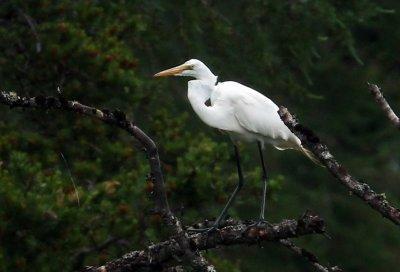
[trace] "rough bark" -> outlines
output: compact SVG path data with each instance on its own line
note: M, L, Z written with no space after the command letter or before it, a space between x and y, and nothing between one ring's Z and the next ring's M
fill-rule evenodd
M368 83L368 87L372 95L379 106L393 125L398 129L400 129L400 119L395 113L392 109L389 104L384 97L382 93L380 88L377 85Z
M190 244L193 249L200 250L207 250L220 247L236 245L258 245L263 242L272 241L279 241L283 239L293 238L305 235L313 234L317 233L321 234L325 232L325 222L318 216L310 213L306 213L297 220L284 220L278 224L255 227L254 222L250 221L245 222L239 221L231 221L225 222L225 227L209 233L196 234L189 236ZM173 238L167 241L153 245L144 250L130 252L121 258L114 260L100 267L88 267L85 271L96 272L109 272L132 271L146 267L156 269L164 263L184 254L175 239ZM208 222L199 224L199 226L204 227L210 226ZM314 263L318 263L314 257Z
M300 124L285 107L281 106L278 112L282 120L286 125L301 141L303 146L312 152L335 178L353 194L357 196L379 213L386 218L390 220L397 225L400 225L400 210L387 201L385 194L379 194L372 190L368 184L360 182L353 177L334 157L329 151L327 146L321 142L314 132Z

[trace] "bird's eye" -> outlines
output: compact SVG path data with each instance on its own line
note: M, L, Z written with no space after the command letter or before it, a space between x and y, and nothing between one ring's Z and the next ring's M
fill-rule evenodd
M193 70L195 66L196 65L190 65L190 69L192 69Z

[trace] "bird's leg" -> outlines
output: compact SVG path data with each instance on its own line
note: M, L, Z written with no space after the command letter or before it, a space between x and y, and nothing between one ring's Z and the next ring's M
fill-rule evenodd
M268 178L264 160L263 154L260 142L258 140L258 143L257 141L260 158L261 164L263 172L263 177L262 175L263 183L263 190L261 207L260 216L259 220L264 220L265 216L266 200L267 187L268 183Z
M188 229L189 231L198 232L207 232L215 230L219 227L220 223L225 216L228 210L232 204L236 196L240 190L243 186L244 182L243 175L240 162L240 158L238 149L236 145L234 143L234 149L237 167L238 177L238 183L234 191L229 198L227 203L218 217L211 228L197 229Z
M258 144L259 155L263 173L262 177L263 183L262 200L261 204L259 220L254 224L258 226L263 224L272 225L267 221L265 219L266 199L266 198L268 182L268 177L265 165L262 149L261 144L258 140L257 144Z
M240 158L238 149L236 145L234 145L235 156L236 160L238 176L238 183L234 191L231 195L227 203L219 216L215 222L214 226L215 225L218 227L221 221L225 216L228 209L229 209L233 202L237 194L243 186L244 182L243 175L240 162Z

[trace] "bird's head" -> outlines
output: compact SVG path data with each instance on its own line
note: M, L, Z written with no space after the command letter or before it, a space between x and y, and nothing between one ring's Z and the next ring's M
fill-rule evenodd
M217 79L217 78L204 63L199 60L195 59L192 59L187 61L181 65L165 70L155 74L154 77L175 76L186 76L193 77L200 80L210 80L214 82L215 83Z

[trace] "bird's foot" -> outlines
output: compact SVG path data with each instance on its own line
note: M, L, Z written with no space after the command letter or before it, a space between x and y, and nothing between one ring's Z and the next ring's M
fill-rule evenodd
M217 231L218 227L217 225L213 225L212 227L204 228L188 228L187 230L188 232L199 233L208 233L206 234L211 233Z
M252 224L248 226L251 227L262 227L267 226L272 227L273 225L266 220L261 218L257 220Z

